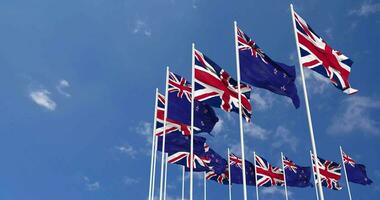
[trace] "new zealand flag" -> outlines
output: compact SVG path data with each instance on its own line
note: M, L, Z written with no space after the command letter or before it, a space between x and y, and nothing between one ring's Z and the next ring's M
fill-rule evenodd
M285 175L286 185L292 187L308 187L313 185L310 182L311 175L312 171L311 172L311 167L302 167L297 165L292 161L286 157L284 155L283 160L283 164L285 172Z
M346 171L349 183L350 182L351 182L363 185L368 185L372 183L372 180L368 178L366 171L366 167L364 165L356 163L355 160L354 160L342 151L342 155Z
M274 93L290 97L295 107L298 108L300 104L300 101L297 93L297 89L295 83L296 78L296 74L294 66L290 66L274 61L268 56L264 53L262 49L242 31L237 27L238 46L240 62L241 76L241 80L251 85L269 90Z
M191 125L191 85L182 77L171 72L169 73L168 92L168 111L167 118L189 125ZM210 106L204 103L194 100L194 130L197 132L205 132L210 133L215 125L219 120L214 111Z
M230 169L231 175L230 173L231 179L231 183L239 184L243 184L242 167L242 159L233 154L230 154L229 156L230 164L229 162L230 168ZM247 161L245 161L246 177L246 184L249 185L256 185L255 178L255 171L254 166L251 162Z

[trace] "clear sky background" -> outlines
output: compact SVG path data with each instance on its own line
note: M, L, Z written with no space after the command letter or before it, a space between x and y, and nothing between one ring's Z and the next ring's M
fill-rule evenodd
M0 199L9 200L80 200L84 199L107 200L146 199L149 186L150 144L148 139L151 135L155 88L164 89L165 66L170 65L173 71L189 78L191 67L191 43L195 41L196 47L236 77L233 30L233 21L237 20L240 27L260 45L266 53L275 60L294 65L298 64L288 1L278 0L271 1L165 0L138 1L118 0L67 0L63 1L41 0L1 0L0 5L0 92ZM306 74L318 152L321 157L340 162L339 144L356 160L366 165L369 176L374 182L372 186L350 185L354 199L376 199L380 193L380 163L379 159L380 119L379 66L380 2L375 0L307 1L295 0L294 4L296 11L334 48L340 50L354 61L350 78L352 86L360 90L358 94L348 97L309 70ZM301 106L297 111L287 98L275 95L260 89L254 89L252 94L253 122L245 125L246 150L249 160L253 159L253 150L274 164L280 164L280 151L300 165L310 165L309 152L311 148L302 89L297 79ZM228 146L235 153L239 153L238 114L228 114L218 111L220 120L208 142L218 153L226 156ZM180 198L180 166L170 164L168 180L168 199ZM228 187L208 182L208 199L228 199ZM314 188L301 189L289 188L291 199L315 199ZM261 199L282 199L283 187L260 188ZM346 187L341 191L324 190L327 199L347 199ZM202 195L201 176L196 176L195 198L200 199ZM242 186L233 185L233 199L242 199ZM254 199L255 187L248 187L249 198ZM343 178L341 184L346 186Z

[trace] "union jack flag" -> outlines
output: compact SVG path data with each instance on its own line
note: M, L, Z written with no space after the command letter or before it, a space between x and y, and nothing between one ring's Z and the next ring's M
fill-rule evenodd
M177 94L177 97L181 98L184 96L186 97L189 102L191 102L191 84L187 82L185 78L177 75L171 72L169 74L168 91L169 93L173 93L173 92Z
M192 155L188 152L177 152L168 156L168 163L174 164L178 164L186 166L186 168L190 169L192 161L191 163L191 160L190 155ZM209 158L206 156L200 156L196 154L193 154L193 169L196 171L204 171L208 170L208 165L210 162L210 158Z
M331 83L338 88L347 94L352 94L357 92L358 90L351 88L349 81L349 77L353 61L339 51L333 49L319 36L318 36L306 22L306 21L299 16L295 11L294 13L294 17L296 29L296 35L298 43L299 50L301 56L300 61L303 67L309 68L322 75L330 79Z
M229 165L234 166L236 166L240 168L241 170L242 168L242 159L231 153L229 156L230 163L229 164Z
M352 166L353 167L355 167L356 162L344 152L342 150L342 153L344 164L348 164Z
M323 186L334 190L341 190L343 186L340 186L338 181L341 177L341 165L332 161L322 159L318 157L318 166L320 174L322 187ZM315 178L317 181L317 173L314 159L314 155L312 155L313 169L316 178Z
M162 136L164 132L164 125L163 127L164 122L165 104L165 96L159 93L158 94L157 101L158 99L156 110L157 108L156 115L157 113L156 120L156 133L155 131L156 136ZM172 133L173 132L180 131L182 134L186 136L190 135L190 133L191 127L183 123L167 118L166 121L166 134ZM200 129L196 127L194 127L195 132L200 130Z
M206 56L199 51L194 49L195 61L195 97L198 101L205 102L214 107L219 107L223 110L227 112L231 112L231 111L239 113L239 107L238 88L237 81L231 78L228 72L223 69ZM251 87L245 84L241 84L241 95L242 113L246 120L249 121L251 117L252 112L252 108L250 102L250 97Z
M298 168L296 164L292 161L288 159L288 158L284 156L283 159L284 170L285 169L287 169L294 172L295 173L297 173L297 168Z
M256 182L257 187L262 186L266 187L275 186L280 186L284 185L284 175L282 169L278 167L275 167L270 164L263 158L257 155L255 155L255 164L257 180L257 184Z

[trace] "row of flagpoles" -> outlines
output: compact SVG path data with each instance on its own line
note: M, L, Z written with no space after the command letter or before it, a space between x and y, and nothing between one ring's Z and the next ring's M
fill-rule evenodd
M295 107L299 108L299 100L294 82L295 78L295 70L286 65L274 61L270 58L244 33L238 27L234 21L235 53L236 59L237 81L233 80L226 71L222 69L195 48L192 43L192 73L191 86L181 77L171 72L167 66L166 73L165 95L160 95L156 89L156 95L150 173L149 199L154 199L157 155L158 148L161 148L161 161L160 176L159 200L166 199L167 163L172 159L172 155L168 155L166 148L168 133L174 131L180 131L185 136L190 138L190 152L180 156L186 156L190 178L189 199L193 200L193 184L195 164L195 160L199 159L194 153L194 134L198 132L210 132L216 122L212 117L213 111L197 101L202 101L214 107L219 107L228 112L233 111L239 113L239 124L241 151L241 173L243 189L243 199L247 200L246 160L244 142L243 115L246 120L250 120L251 110L249 99L250 86L242 83L241 79L251 85L267 89L277 94L287 96L291 98ZM331 49L309 26L293 9L293 5L290 5L300 70L312 150L312 165L320 163L317 152L305 78L303 68L307 67L329 78L335 87L348 94L358 92L348 84L348 77L352 61L338 51ZM184 104L181 99L177 102L180 107L169 109L169 90L190 103L190 121L182 110L189 104ZM251 72L260 67L267 67L274 72L266 77L274 83L260 83ZM315 176L316 194L320 200L324 200L320 167L315 167ZM210 83L212 87L201 82L197 74L201 72L211 76L209 81L213 78L220 82ZM230 153L228 149L228 171L229 197L231 200L231 184ZM205 125L203 121L196 121L195 115L199 116L209 114L204 120L211 123ZM184 183L186 167L182 168L182 198L184 198ZM249 53L250 59L257 59L252 62L241 56L241 52ZM175 113L182 116L174 120L168 117L168 113ZM206 200L206 180L207 172L204 170L204 197ZM254 154L255 183L257 184L256 159L256 154ZM159 101L163 102L163 110L158 110L157 106ZM219 100L216 106L214 101L210 103L209 100L215 97ZM162 127L157 127L157 122L161 120ZM347 172L345 171L347 185L349 189L348 183ZM256 187L256 195L258 200L258 187ZM285 192L287 195L287 186L285 181ZM283 169L285 180L286 178L285 169ZM204 93L200 94L200 87ZM161 147L158 144L161 139ZM351 195L349 191L350 200Z

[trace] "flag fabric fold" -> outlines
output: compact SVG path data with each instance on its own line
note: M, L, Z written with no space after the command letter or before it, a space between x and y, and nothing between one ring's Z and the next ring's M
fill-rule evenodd
M195 49L194 51L195 61L194 71L195 75L195 99L199 101L204 102L214 107L218 107L227 112L234 112L239 113L239 101L238 88L237 81L232 78L227 71L223 69L205 55L199 51ZM251 116L252 112L252 108L250 102L250 97L251 87L245 84L241 84L241 97L242 113L246 121L250 121Z
M300 63L303 67L311 69L316 72L330 79L330 81L333 85L347 94L355 94L358 90L351 87L349 81L349 77L353 61L346 56L341 52L333 49L318 35L317 35L304 19L302 19L294 10L295 30L298 43L297 45L300 56Z
M240 64L241 76L241 80L253 86L263 88L280 95L287 96L292 100L294 106L297 108L300 106L300 101L297 93L297 89L295 83L296 78L296 74L295 67L284 64L273 60L263 52L256 43L247 36L241 29L237 28L237 33L238 45Z

